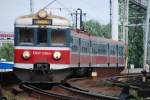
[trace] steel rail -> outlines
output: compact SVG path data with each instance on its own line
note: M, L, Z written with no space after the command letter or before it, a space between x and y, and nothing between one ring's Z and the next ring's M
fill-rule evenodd
M34 94L36 98L37 97L41 99L47 100L51 98L55 99L68 100L86 100L84 99L89 100L119 100L119 98L117 97L107 96L102 94L96 93L92 93L89 91L85 89L81 89L77 87L75 87L71 85L67 84L68 85L64 84L58 84L58 83L55 85L54 84L55 83L49 83L47 84L46 83L44 88L49 86L50 86L50 84L53 84L55 87L56 86L62 90L69 91L67 92L68 94L67 96L56 92L51 91L47 91L38 87L40 87L40 84L37 88L37 84L35 83L25 83L21 85L22 89L28 92L29 93ZM42 87L43 89L43 84L42 83ZM48 85L48 86L46 86L46 85Z

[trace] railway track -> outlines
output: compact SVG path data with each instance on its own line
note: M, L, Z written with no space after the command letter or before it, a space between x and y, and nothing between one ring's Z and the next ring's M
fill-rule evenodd
M144 97L145 98L150 97L150 74L148 73L146 77L146 81L144 83L142 79L143 77L143 75L141 74L124 75L120 76L115 76L106 80L108 82L114 85L121 87L128 86L132 89L136 90L138 92L138 96L140 97Z
M101 94L92 93L87 90L79 89L81 88L74 87L69 84L53 83L23 83L21 86L21 88L32 96L39 99L40 100L119 100L119 98L117 97L106 96Z

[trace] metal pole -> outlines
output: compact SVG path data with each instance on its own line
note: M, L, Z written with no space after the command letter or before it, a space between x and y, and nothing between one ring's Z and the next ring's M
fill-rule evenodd
M111 15L112 19L111 17L112 21L112 29L111 27L112 31L111 29L112 35L112 39L118 41L118 27L119 21L118 23L119 17L119 7L118 0L112 0L111 5L112 3L112 17Z
M126 8L127 6L126 11L126 22L125 26L127 26L129 21L128 18L129 20L129 0L126 0ZM125 27L126 40L126 44L128 45L128 27Z
M146 20L146 24L145 28L146 26L145 30L146 29L145 33L145 37L144 41L145 39L144 44L145 44L144 47L144 61L143 66L144 70L146 70L147 58L147 44L149 31L149 25L150 13L149 14L150 10L150 0L146 1L149 3L147 3L147 7Z
M125 18L125 25L124 30L125 28L125 35L124 33L125 37L125 51L126 49L125 54L126 52L125 57L126 62L125 65L125 69L127 69L128 64L127 66L128 62L128 27L127 27L129 20L128 22L129 16L129 0L124 1L126 2L125 5L126 9Z
M112 0L110 0L110 29L112 31ZM112 32L111 32L112 33ZM112 34L111 35L112 35ZM112 36L111 36L112 37Z
M30 13L33 14L34 13L33 4L33 0L30 0Z

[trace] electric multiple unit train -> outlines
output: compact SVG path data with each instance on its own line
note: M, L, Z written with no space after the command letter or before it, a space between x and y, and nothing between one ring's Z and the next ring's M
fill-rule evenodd
M16 75L20 80L25 81L38 81L56 80L64 75L75 75L79 74L90 75L93 69L98 69L102 70L104 68L112 68L116 69L123 68L125 63L124 50L125 47L123 42L115 41L114 40L97 37L90 35L88 32L74 29L71 30L69 20L65 18L60 16L56 16L48 14L45 10L40 10L39 12L33 15L29 15L20 17L16 19L15 24L15 31L14 62L14 71Z

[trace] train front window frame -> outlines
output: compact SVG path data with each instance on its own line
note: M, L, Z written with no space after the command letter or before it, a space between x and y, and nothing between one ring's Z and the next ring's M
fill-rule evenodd
M45 28L41 28L25 27L15 27L15 45L18 46L16 45L21 46L31 46L46 47L69 47L70 45L70 29L66 28L61 29ZM59 33L55 35L57 38L57 35L62 33L63 32L64 32L63 36L64 36L63 42L61 41L62 37L61 38L62 34L57 40L60 42L53 43L52 38L53 40L52 33L53 35L53 30L55 30ZM22 35L22 32L23 34L27 34L31 33L33 35L28 36L28 39L30 40L25 40L28 42L25 42L23 41L25 37L26 36ZM60 40L60 41L58 40L59 38ZM28 31L25 30L30 30ZM44 40L41 39L46 39ZM23 29L23 32L22 31ZM30 41L32 42L29 42Z
M48 38L47 40L48 34L48 29L46 28L38 28L37 31L37 45L42 46L47 46L48 42Z
M34 45L34 29L30 28L19 28L18 32L19 32L18 36L19 34L18 38L18 42L20 42L17 44L22 45L27 45L31 46Z

